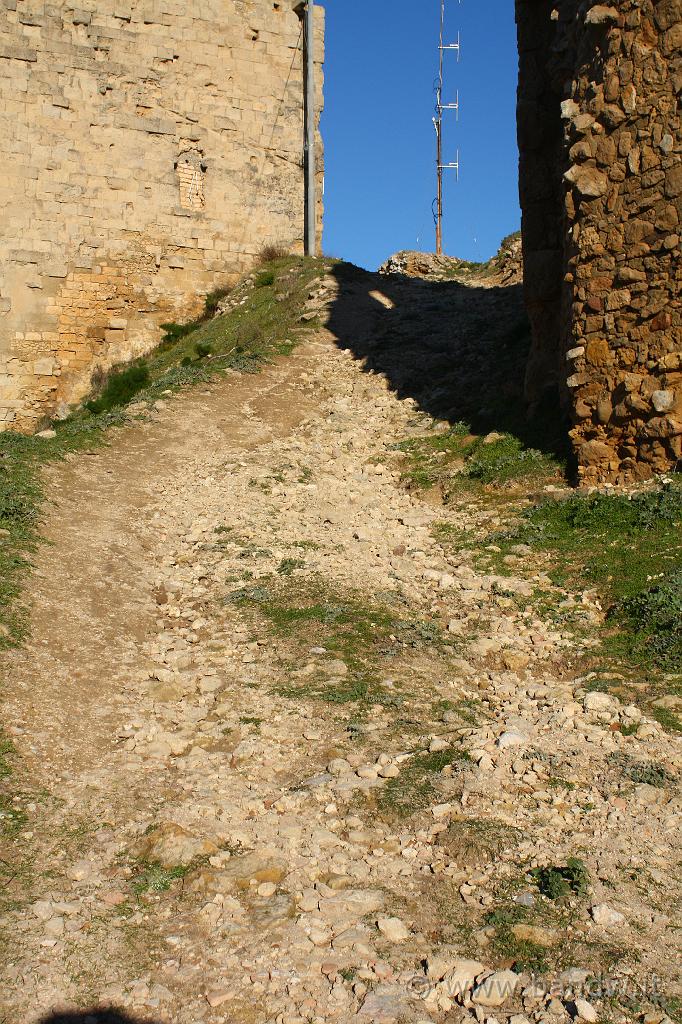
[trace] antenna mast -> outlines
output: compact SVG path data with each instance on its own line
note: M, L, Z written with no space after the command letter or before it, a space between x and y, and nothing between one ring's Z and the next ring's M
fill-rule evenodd
M445 8L446 0L440 0L441 8L439 51L439 73L436 88L436 114L433 119L437 140L437 171L436 228L436 252L439 256L443 250L443 233L442 229L444 200L443 179L443 171L449 169L454 169L459 180L459 150L457 154L455 162L443 163L443 112L449 110L455 110L457 121L459 116L459 95L457 91L455 103L443 104L444 84L444 56L446 51L456 51L458 63L460 58L460 36L458 32L457 43L445 44Z

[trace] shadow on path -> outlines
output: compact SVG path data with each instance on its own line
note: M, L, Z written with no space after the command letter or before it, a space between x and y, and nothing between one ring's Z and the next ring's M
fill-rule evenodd
M526 445L550 453L565 452L567 427L556 393L548 396L546 408L538 409L531 418L524 398L524 379L530 343L530 329L524 307L521 285L499 286L455 281L427 281L402 275L377 275L343 263L333 270L340 288L327 325L341 346L363 362L365 372L382 373L399 399L413 398L422 412L451 424L464 420L477 435L496 431L513 433Z
M147 1017L143 1019L132 1017L122 1011L111 1008L94 1008L88 1011L76 1012L69 1011L62 1013L53 1013L40 1019L39 1024L160 1024L160 1021Z

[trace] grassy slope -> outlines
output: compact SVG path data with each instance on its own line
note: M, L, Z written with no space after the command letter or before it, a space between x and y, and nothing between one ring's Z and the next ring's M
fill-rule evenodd
M561 459L528 447L513 432L485 439L472 433L467 424L436 430L397 445L403 453L403 480L409 488L437 490L446 504L461 499L478 500L495 507L504 528L466 536L444 525L437 534L443 545L477 547L483 560L502 573L545 570L558 587L572 595L586 589L595 591L606 614L599 657L592 666L603 679L592 685L607 687L609 674L626 695L649 704L648 709L665 727L682 732L682 722L672 708L650 704L654 699L682 697L682 487L677 480L659 485L640 495L597 494L589 496L564 491L558 501L542 493L545 486L560 483L566 470ZM511 571L504 558L517 552L520 544L524 553Z
M221 317L201 319L181 330L175 324L169 327L167 338L153 353L125 369L111 374L101 383L100 391L62 423L55 423L56 436L48 439L8 433L0 434L0 649L20 643L27 629L27 613L21 599L22 585L39 538L42 492L40 473L42 465L106 442L108 429L125 424L130 418L125 406L131 400L150 403L177 390L208 380L215 374L228 369L255 372L272 357L289 352L297 340L297 327L311 284L331 267L331 261L285 257L275 260L236 288L231 298L245 302Z

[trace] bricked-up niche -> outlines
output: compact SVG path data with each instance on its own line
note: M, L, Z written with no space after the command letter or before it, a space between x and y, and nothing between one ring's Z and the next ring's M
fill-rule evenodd
M204 208L205 200L203 178L207 168L201 154L196 151L183 152L176 164L178 176L180 195L180 205L185 209L199 210Z
M682 215L682 173L679 95L682 88L682 0L624 0L608 5L572 0L516 0L520 63L518 114L526 296L533 334L533 348L527 374L527 394L531 404L540 402L546 389L558 390L573 418L571 435L583 482L629 482L682 466L682 345L680 231Z
M191 318L201 310L205 293L229 284L252 265L255 256L267 243L302 250L304 221L302 32L298 0L79 0L78 6L53 0L0 0L0 208L0 427L31 431L49 416L62 414L88 391L93 373L151 349L161 338L160 323ZM324 11L316 4L317 111L321 111ZM320 184L322 177L322 148L318 133Z

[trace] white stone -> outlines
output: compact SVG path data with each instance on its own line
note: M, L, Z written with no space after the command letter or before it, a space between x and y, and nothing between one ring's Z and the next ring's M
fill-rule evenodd
M586 711L598 713L607 712L612 712L617 708L619 701L609 694L596 691L587 694L584 699L584 707Z
M410 934L409 930L401 919L394 917L380 917L377 921L377 925L380 931L390 942L399 944L407 940Z
M668 390L655 390L652 395L652 404L655 410L661 414L667 412L674 407L675 399L675 392Z
M623 924L626 921L624 915L610 907L607 903L603 903L591 907L590 912L595 923L603 927L608 928Z
M527 737L515 730L510 730L503 733L497 740L497 746L501 749L506 749L510 747L524 745L527 741Z
M519 982L519 975L510 970L502 970L491 975L475 989L472 995L473 1002L482 1006L499 1007L513 997Z
M579 998L575 1000L575 1007L579 1017L591 1024L595 1024L598 1020L598 1014L594 1007L587 1000Z

